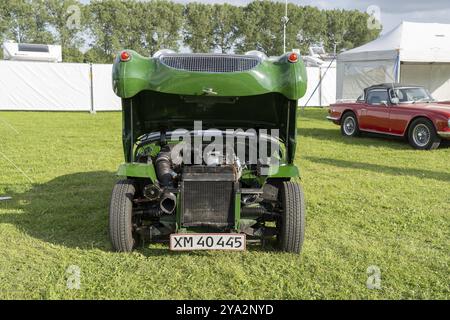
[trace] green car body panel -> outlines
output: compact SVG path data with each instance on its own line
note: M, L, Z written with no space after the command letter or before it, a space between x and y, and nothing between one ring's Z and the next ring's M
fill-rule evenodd
M298 100L306 94L307 84L306 70L300 55L297 62L290 62L287 54L273 58L262 58L250 55L230 55L230 56L244 59L250 57L259 59L255 66L247 70L228 72L214 72L192 71L175 68L162 62L161 57L144 57L131 50L125 50L131 58L124 62L119 53L113 65L113 90L122 99L123 143L125 163L119 166L118 175L129 178L148 179L152 183L157 183L156 167L153 163L136 163L136 147L141 136L154 132L163 132L179 129L194 130L194 121L202 120L203 129L254 129L279 129L279 139L283 146L279 166L269 168L268 173L263 176L257 176L252 172L244 170L241 180L255 181L262 186L268 179L289 179L299 177L299 171L294 162L296 148ZM241 194L236 192L234 203L235 220L234 229L238 232L243 224L248 225L256 221L250 217L241 217ZM197 228L185 228L181 222L180 195L177 193L177 204L175 214L171 217L165 217L164 223L176 225L176 231L195 232ZM160 150L158 145L151 145L153 156L157 155ZM229 55L212 54L203 56L225 57ZM181 54L177 56L196 56Z
M115 61L113 68L113 89L120 98L131 98L141 92L146 90L179 95L204 95L205 88L211 88L221 97L244 96L253 96L271 93L279 93L291 100L297 100L304 96L306 89L306 70L303 63L288 63L286 55L278 58L264 60L255 67L248 71L223 73L199 72L193 72L172 68L162 63L156 58L146 58L130 50L131 57L130 61L122 62L119 55Z

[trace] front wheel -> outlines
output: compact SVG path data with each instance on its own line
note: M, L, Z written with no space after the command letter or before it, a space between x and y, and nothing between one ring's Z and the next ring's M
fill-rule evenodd
M430 120L424 118L420 118L413 121L410 126L408 132L408 140L411 146L416 149L423 150L430 150L435 149L439 147L441 141L436 132L434 125Z
M358 136L360 133L358 121L356 115L352 112L346 112L343 116L341 122L341 132L343 136L354 137L354 136Z
M281 217L277 223L278 235L278 240L280 248L282 251L294 253L300 253L303 244L305 231L305 214L306 214L304 193L301 186L297 183L287 181L289 182L283 182L280 189L280 199L282 210Z
M113 189L110 203L109 218L109 230L111 242L114 250L118 252L131 252L135 247L138 241L138 236L135 231L136 219L133 215L133 201L136 191L136 187L133 180L125 179L127 180L121 180L117 182Z

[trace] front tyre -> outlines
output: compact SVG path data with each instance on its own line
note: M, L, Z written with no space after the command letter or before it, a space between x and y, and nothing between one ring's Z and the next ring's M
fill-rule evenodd
M135 221L133 215L133 201L136 192L136 188L133 180L125 179L127 180L121 180L117 182L113 189L110 203L109 216L109 232L112 245L114 250L118 252L131 252L135 247L137 243L138 237L134 230Z
M356 115L352 112L346 112L343 116L341 120L341 132L343 136L352 137L358 136L360 133L358 121Z
M411 146L416 149L421 150L430 150L437 149L439 146L441 141L439 137L436 132L434 125L430 120L424 118L420 118L413 121L410 126L408 132L408 140Z
M301 186L297 183L288 181L289 182L283 182L280 189L280 199L282 210L281 217L277 223L278 235L278 239L280 250L283 251L293 253L300 253L303 244L305 231L305 216L306 212L305 207L305 200L303 191Z

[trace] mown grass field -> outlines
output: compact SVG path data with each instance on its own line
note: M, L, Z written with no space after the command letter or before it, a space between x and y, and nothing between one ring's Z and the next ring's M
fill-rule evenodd
M0 299L342 299L449 299L450 215L450 149L447 145L431 153L412 150L404 141L366 136L355 139L343 139L337 127L325 120L325 110L308 109L300 113L299 121L297 162L301 169L307 200L307 232L302 255L285 254L253 247L242 253L212 252L171 254L163 244L148 245L131 254L111 253L107 232L109 195L116 178L114 172L122 159L120 114L0 112L0 195L11 195L13 200L0 203ZM81 273L81 290L67 289L67 268L71 265L79 266ZM381 272L381 289L367 289L368 266L378 266Z

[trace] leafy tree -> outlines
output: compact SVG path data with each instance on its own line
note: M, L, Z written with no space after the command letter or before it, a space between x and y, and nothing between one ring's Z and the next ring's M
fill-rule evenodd
M367 26L367 22L369 18L369 14L353 10L355 11L347 11L348 18L347 21L348 27L344 36L342 45L337 48L340 49L349 49L360 46L366 43L371 41L379 36L381 29L369 29Z
M239 27L242 23L242 8L234 6L225 3L221 5L215 4L212 9L213 37L212 41L213 48L218 50L222 53L227 53L231 51L234 47L238 38L240 37L240 29Z
M3 43L5 39L4 40L4 35L7 29L8 25L7 16L7 12L6 3L4 2L0 2L0 43ZM3 59L3 50L0 50L0 59Z
M210 52L214 46L214 27L212 22L213 20L213 7L210 5L192 2L185 5L184 15L185 19L184 32L184 44L189 46L193 52Z
M111 57L106 57L103 51L99 48L89 48L84 54L83 58L83 62L88 63L111 63Z
M144 2L132 1L108 0L100 1L92 1L88 7L88 27L91 33L93 40L91 46L94 51L86 57L92 58L94 57L102 62L111 62L116 52L124 48L131 48L143 54L150 55L162 48L170 48L177 49L179 45L180 33L183 21L183 6L172 2L164 1L148 1Z
M253 50L259 50L264 52L269 55L278 55L282 53L283 49L283 25L280 18L285 14L284 4L277 2L272 2L268 0L264 0L262 1L255 1L248 4L243 10L243 16L241 24L242 36L241 42L237 46L237 51L242 52Z
M87 14L89 23L89 28L93 40L90 44L91 48L95 50L96 54L95 56L98 62L107 63L111 63L112 62L117 51L121 48L125 47L127 43L126 39L132 31L130 28L130 17L128 13L129 8L125 2L118 0L94 0L89 5Z
M294 4L288 4L288 12L289 20L286 31L286 43L287 51L298 47L303 54L307 54L310 46L317 43L323 43L329 52L333 52L336 43L338 53L341 49L357 47L374 39L379 35L380 30L368 30L367 25L368 14L355 10L351 11L337 10L321 10L315 7L307 6L298 6ZM283 26L280 20L284 13L284 4L267 1L255 1L244 7L244 17L240 29L242 34L241 42L236 49L241 52L255 49L263 51L270 55L277 55L282 53L283 43Z
M83 5L77 0L45 0L50 24L55 33L55 41L62 46L63 52L63 59L67 62L81 62L83 59L83 55L79 49L83 44L83 40L81 35L85 28L85 24L83 14Z
M50 43L53 41L53 37L51 33L48 29L48 17L44 1L40 0L30 1L32 0L3 0L3 9L4 15L3 19L6 23L4 26L4 38L19 42L42 43Z
M334 51L335 44L337 48L341 48L345 45L344 38L346 34L349 27L348 20L350 15L346 12L342 10L330 10L325 12L326 18L326 24L327 28L326 37L326 43L325 41L326 46L329 51Z
M80 63L86 62L85 61L85 57L83 53L78 48L74 47L67 46L62 48L63 61L65 62Z
M324 12L315 7L307 6L302 7L298 6L291 6L289 12L290 19L287 30L287 49L299 48L303 54L308 54L308 48L312 45L321 42L326 36L326 16Z
M29 15L27 18L30 27L31 25L29 35L31 42L45 44L49 44L54 42L54 37L52 33L49 29L50 27L49 14L47 8L47 1L43 0L30 0L31 10L31 20Z
M178 49L181 44L195 52L219 51L223 53L259 50L271 55L280 55L283 50L283 24L281 19L285 14L285 3L267 0L256 0L242 7L225 4L208 4L193 2L182 4L164 0L93 0L83 5L80 0L1 0L0 5L0 42L8 39L20 42L41 43L57 43L63 46L63 61L72 62L88 61L92 62L111 63L116 52L124 48L133 49L145 55L151 55L161 48ZM324 44L328 51L333 51L335 43L338 51L344 48L349 49L371 41L379 35L380 30L369 30L367 26L368 14L359 11L323 10L309 6L300 6L290 3L288 7L289 22L286 31L287 50L299 47L304 54L312 44L320 42ZM80 49L88 47L87 52L83 54Z
M161 49L170 49L177 50L179 47L179 42L181 39L181 30L183 23L183 5L167 1L156 0L158 1L153 1L138 3L136 7L138 9L134 13L137 18L135 21L139 23L139 27L134 29L138 34L144 49L144 53L151 55Z

